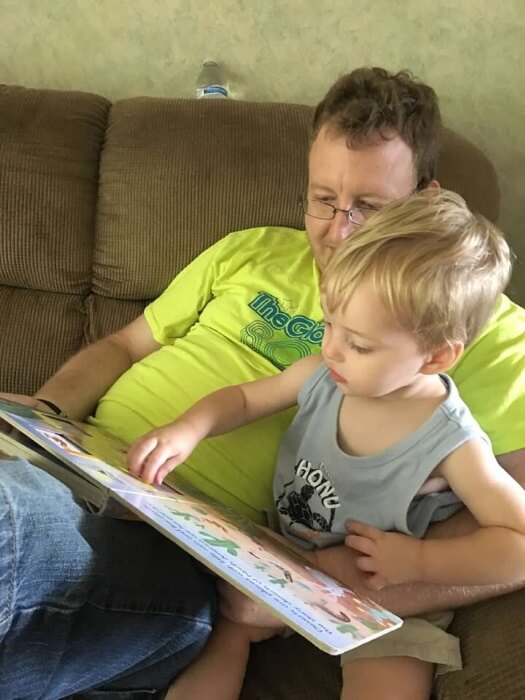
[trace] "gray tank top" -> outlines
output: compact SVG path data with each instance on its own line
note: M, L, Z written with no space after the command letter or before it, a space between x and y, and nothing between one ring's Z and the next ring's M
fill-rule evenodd
M415 497L436 466L457 447L475 437L489 441L460 397L452 380L446 375L440 375L448 390L448 397L416 431L390 448L372 456L354 457L342 451L337 442L338 413L343 396L323 363L303 386L298 397L299 410L283 437L278 453L274 484L274 500L279 526L285 535L303 547L323 547L342 542L346 534L345 522L351 520L370 524L384 531L396 531L422 537L430 523L447 519L461 508L461 503L451 490Z

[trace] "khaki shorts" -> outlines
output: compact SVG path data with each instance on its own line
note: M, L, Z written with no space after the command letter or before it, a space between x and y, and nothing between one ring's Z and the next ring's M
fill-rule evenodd
M419 659L436 665L436 675L462 669L459 639L450 634L446 631L453 618L453 613L448 611L431 613L418 617L406 618L400 628L381 637L345 653L341 657L341 665L360 658L372 658L398 656L407 656Z

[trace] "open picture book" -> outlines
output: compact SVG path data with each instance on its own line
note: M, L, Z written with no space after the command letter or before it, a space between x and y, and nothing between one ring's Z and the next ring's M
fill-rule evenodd
M128 473L126 466L126 444L91 425L73 421L0 399L0 450L4 455L24 457L62 481L102 517L137 517L150 524L212 571L251 598L267 607L288 626L329 654L340 654L398 628L403 621L367 598L359 595L313 567L290 547L258 526L185 484L173 488L146 484Z

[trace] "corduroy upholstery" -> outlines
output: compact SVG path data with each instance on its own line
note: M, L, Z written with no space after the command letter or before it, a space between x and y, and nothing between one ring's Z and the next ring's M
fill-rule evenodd
M73 352L138 316L147 300L154 298L190 259L227 232L252 226L277 224L303 227L298 199L304 189L310 108L302 105L134 98L112 104L98 95L0 86L0 391L31 393ZM452 628L462 639L465 671L442 677L437 685L437 697L449 700L517 700L525 697L525 635L521 627L525 614L525 595L521 592L459 611ZM275 639L254 647L242 700L330 700L338 697L339 680L337 660L326 656L297 636L287 640ZM439 166L440 182L464 195L471 207L496 220L500 194L492 165L478 149L456 134L447 131Z

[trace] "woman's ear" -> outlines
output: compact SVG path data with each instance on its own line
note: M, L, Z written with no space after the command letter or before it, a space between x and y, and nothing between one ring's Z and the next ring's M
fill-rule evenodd
M436 350L430 352L427 359L422 367L420 371L426 374L435 374L445 372L453 366L462 355L464 348L464 344L462 343L456 342L454 343L447 344Z

